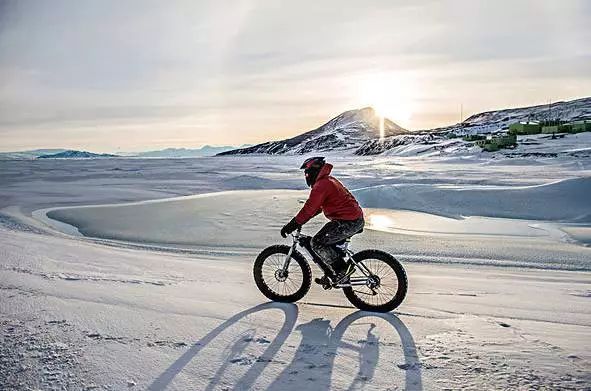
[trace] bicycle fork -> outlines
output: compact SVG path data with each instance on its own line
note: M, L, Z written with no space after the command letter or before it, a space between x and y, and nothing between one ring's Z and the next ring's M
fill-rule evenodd
M301 228L296 231L296 234L293 235L293 242L284 261L282 272L285 276L287 274L289 266L293 252L297 246L299 237L300 236Z

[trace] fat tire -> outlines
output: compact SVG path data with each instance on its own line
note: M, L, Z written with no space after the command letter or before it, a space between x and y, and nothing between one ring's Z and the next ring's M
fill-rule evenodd
M405 298L407 292L408 286L407 276L405 270L399 261L391 255L385 252L378 250L366 250L356 253L353 257L356 262L360 262L367 259L375 259L380 260L388 264L394 271L397 277L398 284L398 288L396 293L392 300L380 305L372 305L365 302L358 297L354 291L354 287L347 287L343 288L343 291L348 300L356 307L361 310L377 312L390 312L399 306Z
M254 263L253 272L255 282L258 288L264 296L273 301L280 302L294 302L299 300L305 296L311 287L312 276L312 272L309 264L303 255L298 251L294 249L291 256L292 261L296 261L302 269L303 281L301 287L293 294L285 296L274 293L266 284L262 275L262 267L265 260L270 256L276 254L280 254L287 255L292 247L285 245L273 245L263 250L257 257Z

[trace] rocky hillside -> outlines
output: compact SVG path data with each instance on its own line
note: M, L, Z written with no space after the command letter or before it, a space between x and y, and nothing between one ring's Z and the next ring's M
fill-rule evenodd
M437 149L440 143L449 144L446 140L453 136L480 133L491 133L507 129L511 123L526 121L559 120L568 121L587 120L591 119L591 97L568 101L527 107L488 111L469 116L463 123L411 133L389 120L385 119L385 138L380 141L379 123L380 119L372 108L348 111L334 118L320 127L295 137L279 141L273 141L221 153L218 155L257 154L303 154L336 150L359 155L373 155L400 149L409 150L409 146L416 145L416 150L427 151Z
M516 122L534 121L555 120L570 121L587 120L591 119L591 97L587 97L569 101L555 102L550 104L508 109L489 111L472 115L460 124L455 124L450 126L430 130L430 131L447 133L452 131L458 133L464 134L487 133L508 129L509 125Z
M407 153L412 150L422 153L432 152L442 148L448 148L454 143L458 148L463 144L461 140L449 140L455 136L461 136L469 134L484 134L507 130L509 125L516 122L553 120L572 121L591 120L591 97L587 97L570 101L553 103L549 105L543 105L491 111L475 114L466 119L463 123L414 133L410 135L404 135L388 137L382 140L370 140L362 144L353 153L357 155L375 155L387 152L396 154L400 151Z
M361 109L344 112L318 128L289 139L268 142L248 147L220 153L219 155L258 154L304 154L314 152L341 150L354 150L364 143L373 140L380 139L380 118L373 109L369 107ZM388 119L384 119L384 132L387 137L409 133L408 131Z

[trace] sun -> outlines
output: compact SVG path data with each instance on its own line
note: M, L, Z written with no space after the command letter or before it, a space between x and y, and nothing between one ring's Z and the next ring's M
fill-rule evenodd
M368 105L372 107L381 118L385 117L394 121L402 126L408 126L415 110L415 99L416 89L412 77L408 76L404 76L394 73L373 73L375 74L363 75L359 81L360 93L360 98L364 105Z

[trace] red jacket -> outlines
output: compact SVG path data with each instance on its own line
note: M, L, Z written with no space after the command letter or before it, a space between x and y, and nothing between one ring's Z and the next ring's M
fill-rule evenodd
M335 178L329 175L333 167L332 165L327 163L322 167L312 188L308 199L295 218L298 224L303 225L322 211L328 220L355 220L364 216L361 208L352 194Z

